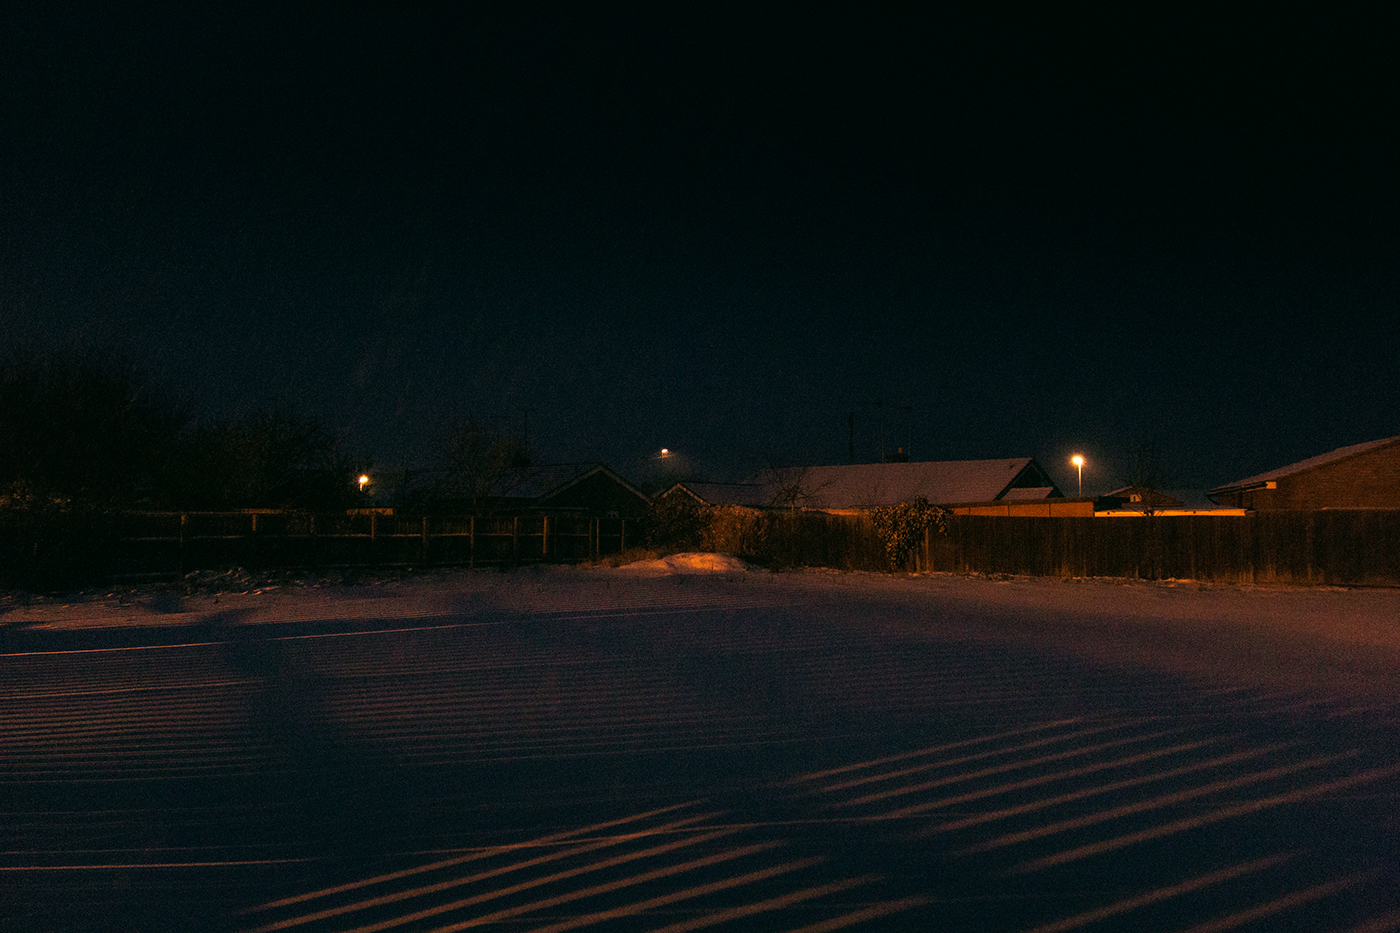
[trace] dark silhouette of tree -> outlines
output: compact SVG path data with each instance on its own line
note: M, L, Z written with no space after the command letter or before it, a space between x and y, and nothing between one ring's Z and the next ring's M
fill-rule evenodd
M162 508L169 502L180 473L182 432L188 420L181 406L128 360L117 354L38 355L13 353L0 360L0 582L30 589L50 589L81 584L104 572L114 538L113 512L123 508Z
M446 475L441 494L467 502L474 513L484 514L492 510L499 501L522 483L528 474L530 458L522 440L512 434L490 428L472 417L457 417L448 424L441 443L442 465Z
M1154 512L1158 503L1158 493L1176 481L1164 464L1164 458L1159 448L1149 441L1141 440L1132 447L1128 454L1125 471L1128 487L1141 496L1140 509L1149 514Z
M277 507L333 509L349 507L355 503L355 466L318 419L299 413L286 404L268 404L243 417L224 420L196 430L190 440L184 503L187 507L208 508Z
M770 467L762 475L762 481L769 487L771 507L786 507L793 513L799 508L806 508L814 501L826 484L815 484L810 475L810 466Z
M150 381L134 363L116 354L71 356L12 355L0 363L0 493L96 508L161 506L167 503L180 472L182 435L190 419L174 397Z

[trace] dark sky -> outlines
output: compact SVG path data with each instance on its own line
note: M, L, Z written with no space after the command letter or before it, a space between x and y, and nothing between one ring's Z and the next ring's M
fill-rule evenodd
M317 415L381 466L423 461L444 417L457 411L528 430L539 460L601 459L636 477L663 445L712 479L733 479L763 465L846 462L848 414L854 412L857 460L908 444L916 460L1033 456L1071 485L1070 452L1086 454L1085 489L1111 488L1135 444L1155 444L1179 485L1214 486L1333 448L1399 433L1400 279L1397 20L1274 11L1264 17L1146 12L906 15L856 8L799 14L668 4L594 10L515 3L452 16L337 3L277 12L101 12L43 4L0 12L0 338L23 345L112 347L133 355L210 418L281 398Z

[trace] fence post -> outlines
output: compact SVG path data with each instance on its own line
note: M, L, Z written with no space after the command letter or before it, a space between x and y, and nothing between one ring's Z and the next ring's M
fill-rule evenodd
M549 554L548 542L549 524L549 518L547 514L542 517L543 526L542 529L542 558L547 559Z
M469 568L474 570L475 548L475 514L469 517Z
M179 570L178 572L183 575L185 571L185 548L187 517L187 513L181 513L179 524L179 537L177 563Z
M421 545L422 559L425 564L428 562L429 540L429 519L427 515L423 515L421 522Z
M513 517L512 536L512 562L518 564L519 560L518 553L519 525L519 516Z

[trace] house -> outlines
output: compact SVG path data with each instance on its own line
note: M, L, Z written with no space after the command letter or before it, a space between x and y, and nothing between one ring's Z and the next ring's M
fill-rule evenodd
M1294 509L1301 510L1371 508L1400 509L1400 435L1341 448L1301 461L1212 489L1208 494L1211 500L1221 505L1254 510Z
M447 514L478 511L499 516L521 515L543 511L593 517L638 518L652 501L647 495L603 463L591 462L513 467L490 476L476 478L481 495L471 496L472 480L438 469L378 474L374 483L384 489L378 499L407 511Z
M578 465L573 476L555 484L557 474L552 479L547 469L536 478L552 485L534 499L530 507L532 511L567 512L582 516L633 519L643 516L651 502L651 498L605 464L596 463L589 465Z
M680 483L662 495L689 495L702 504L741 505L762 508L796 508L834 512L850 512L897 504L921 497L934 504L965 514L1075 514L1092 515L1092 502L1067 499L1033 457L1013 459L883 463L808 467L767 470L741 484Z
M1218 505L1210 500L1204 492L1183 489L1161 490L1140 486L1128 486L1096 498L1094 505L1095 517L1188 516L1200 515L1219 516L1243 516L1246 510Z

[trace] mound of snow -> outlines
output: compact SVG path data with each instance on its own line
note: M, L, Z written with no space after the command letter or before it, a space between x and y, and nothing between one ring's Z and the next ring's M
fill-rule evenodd
M749 570L748 565L741 560L724 554L691 552L671 555L662 559L635 562L624 566L620 569L660 573L691 574L708 574L742 572Z

